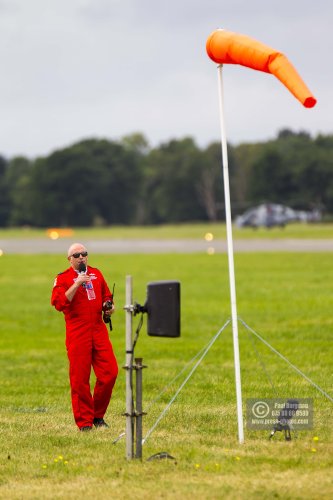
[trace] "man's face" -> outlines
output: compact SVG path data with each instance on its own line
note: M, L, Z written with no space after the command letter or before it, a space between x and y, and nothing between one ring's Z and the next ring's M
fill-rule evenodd
M70 254L68 257L68 259L72 267L76 270L78 270L79 266L79 265L82 261L87 267L88 255L86 248L82 245L76 245L71 248Z

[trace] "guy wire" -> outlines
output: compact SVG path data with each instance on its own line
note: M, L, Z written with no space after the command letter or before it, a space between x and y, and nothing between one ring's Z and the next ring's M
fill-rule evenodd
M293 369L299 374L328 399L332 402L333 402L333 398L307 376L299 369L294 365L284 356L278 351L274 348L264 339L240 318L239 319L239 320L242 324L268 347L276 354L282 359Z
M146 435L142 440L142 445L146 442L148 438L157 426L160 421L168 410L180 392L187 382L191 377L211 347L225 328L229 324L231 320L229 318L226 323L222 327L215 335L210 341L205 348L203 353L192 369L179 388L171 399L168 404L159 416L156 421Z

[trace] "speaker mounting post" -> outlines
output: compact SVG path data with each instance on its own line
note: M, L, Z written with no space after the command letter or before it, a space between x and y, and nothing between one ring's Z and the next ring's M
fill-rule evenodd
M134 352L136 344L143 321L143 314L147 312L148 320L147 331L148 335L161 337L180 337L180 283L177 281L164 281L152 282L147 285L147 300L143 307L137 303L133 303L133 287L132 276L126 276L126 303L124 307L126 314L126 359L124 368L126 371L126 411L124 414L126 418L126 458L131 460L134 456L137 458L142 458L142 416L146 414L142 410L142 369L147 367L142 364L142 358L134 358ZM133 317L141 313L141 318L133 339L133 330L132 332ZM136 377L136 405L134 404L133 391L133 371L135 371ZM136 451L135 453L134 434L136 432Z

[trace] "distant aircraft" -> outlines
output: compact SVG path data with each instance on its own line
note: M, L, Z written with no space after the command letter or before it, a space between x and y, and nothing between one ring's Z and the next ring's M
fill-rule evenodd
M291 222L301 221L302 222L317 222L321 220L321 215L319 210L309 211L305 211L295 210L289 207L278 204L266 203L249 209L242 215L236 217L235 222L238 227L250 227L254 228L263 227L270 228L276 226L282 227Z

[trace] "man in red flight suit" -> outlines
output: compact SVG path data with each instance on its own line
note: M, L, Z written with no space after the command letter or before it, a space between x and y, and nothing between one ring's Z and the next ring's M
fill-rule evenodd
M98 269L87 266L88 253L83 244L75 243L68 249L68 259L70 263L70 267L56 277L51 298L51 304L59 311L64 313L66 325L66 345L69 362L69 371L72 405L75 422L81 431L89 431L94 427L109 427L104 420L104 416L109 404L118 372L118 367L106 326L103 321L102 316L103 308L107 315L114 313L114 307L105 311L106 302L112 300L112 295L102 274ZM96 383L92 396L90 388L90 380L91 368L92 366L96 376Z

